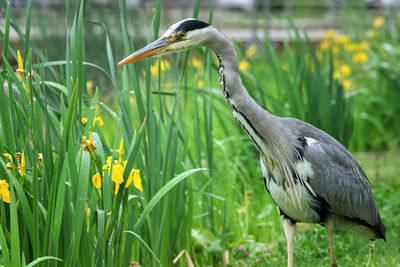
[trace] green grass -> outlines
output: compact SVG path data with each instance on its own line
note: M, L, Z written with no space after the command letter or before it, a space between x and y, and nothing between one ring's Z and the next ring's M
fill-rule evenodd
M173 266L172 260L185 249L196 266L286 266L286 244L278 211L264 188L257 151L234 120L231 111L219 89L217 70L214 56L203 48L160 59L150 59L118 68L115 63L145 42L132 37L130 30L143 28L152 33L147 42L157 37L160 26L162 1L158 0L151 19L143 23L128 11L123 0L118 1L119 21L99 21L90 16L86 2L66 1L65 9L63 45L43 51L30 40L31 18L31 4L29 0L24 27L20 25L4 0L0 1L6 12L5 25L0 26L4 57L0 82L0 153L11 153L12 161L0 156L0 178L9 184L10 204L0 200L0 241L1 249L0 264L8 266L127 266L133 260L144 266ZM259 103L276 115L297 117L315 124L355 150L398 148L397 93L397 40L388 34L389 26L385 25L380 35L373 39L368 53L372 60L363 66L354 65L352 78L360 90L346 91L342 82L333 75L339 66L330 50L323 52L296 38L285 43L281 54L275 51L268 40L262 40L255 57L245 58L245 48L237 44L240 59L251 62L251 69L241 71L241 77L249 92ZM375 197L388 230L387 243L377 240L369 266L392 266L399 261L399 225L398 166L400 159L399 152L384 154L357 154L370 179ZM329 266L328 241L322 226L298 226L295 244L295 263L306 266ZM340 266L367 265L371 243L348 233L337 233L335 237L337 260ZM17 31L24 43L21 49L25 72L23 77L15 73L17 67L7 60L17 57L17 49L9 43L8 37L11 26ZM124 189L132 169L140 169L143 191L132 185ZM124 160L126 165L121 176L123 180L116 195L112 174ZM17 152L25 152L25 173L18 168ZM100 189L93 187L92 178L97 172L101 175L102 185ZM102 170L108 156L117 161L111 170ZM341 50L341 62L351 63L351 54ZM47 58L47 50L57 50L58 58ZM88 33L95 29L102 33L96 40ZM99 115L105 124L93 126L93 122ZM192 16L197 18L200 1L197 1ZM187 261L182 257L175 266L187 266ZM82 143L82 136L89 138L90 132L93 140ZM229 254L229 263L223 264L225 252ZM207 18L212 21L214 11L212 7ZM103 49L94 54L93 44ZM122 137L124 152L121 156L120 141ZM85 125L80 122L83 117L89 119ZM88 80L94 81L94 88L89 87ZM200 60L200 66L196 66L193 58ZM43 163L39 159L39 153L43 154Z

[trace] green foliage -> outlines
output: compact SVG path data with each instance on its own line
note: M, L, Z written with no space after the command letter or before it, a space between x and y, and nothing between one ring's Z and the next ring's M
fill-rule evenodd
M66 1L65 22L66 33L65 42L65 59L52 62L30 39L32 3L28 0L24 33L5 0L0 1L6 12L4 30L2 25L0 36L3 43L3 66L0 78L0 154L10 153L11 160L0 155L0 179L9 183L10 203L6 201L2 190L0 204L0 241L1 249L0 264L6 266L127 266L134 261L144 266L171 266L175 257L184 250L196 266L284 266L286 261L285 242L278 211L264 189L257 151L234 120L219 87L216 65L212 53L202 48L161 59L149 59L122 67L116 67L116 60L133 52L138 44L136 39L132 42L127 28L138 27L136 16L130 16L124 0L118 2L121 41L115 40L107 22L88 19L86 1ZM397 65L399 61L398 41L387 32L390 26L382 25L386 30L376 37L368 51L370 59L364 66L353 66L353 82L366 88L362 90L351 90L335 74L345 62L350 62L352 53L337 55L334 48L315 50L309 42L301 40L298 33L278 54L267 39L261 42L254 57L238 44L239 60L250 62L241 67L241 77L249 92L261 105L276 115L297 117L316 125L355 149L380 149L398 145L399 122L395 118L399 111ZM328 265L327 239L323 229L318 226L299 228L295 244L295 260L303 265ZM393 173L382 175L373 172L384 168L367 168L373 183L374 192L388 229L399 229L396 215L399 211L396 190L398 184ZM350 265L365 264L369 250L368 242L352 235L339 233L336 244L338 263ZM388 230L389 250L385 250L383 242L377 241L371 265L378 264L380 257L385 257L388 264L398 261L397 230ZM16 73L16 67L7 60L17 57L17 49L8 42L11 26L23 40L21 64L26 73ZM94 27L102 32L104 49L99 56L103 61L89 58L92 44L87 34ZM146 29L152 37L159 36L162 1L157 0L151 21ZM94 69L97 78L106 82L93 89L88 78ZM132 170L140 170L142 191L137 179L132 178ZM196 0L192 17L198 17L200 3ZM102 187L97 188L92 180L98 173ZM118 167L122 169L118 186L114 177ZM181 256L176 266L186 266L188 260ZM215 1L212 1L208 20L212 22ZM100 113L105 122L102 127L99 118ZM369 158L364 158L366 166L370 165ZM24 161L17 153L23 151Z

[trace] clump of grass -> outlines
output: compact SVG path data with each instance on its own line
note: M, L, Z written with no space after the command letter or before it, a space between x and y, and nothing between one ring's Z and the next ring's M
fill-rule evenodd
M29 0L24 34L5 1L0 1L6 9L6 24L2 35L4 63L0 80L0 148L0 176L1 263L7 266L31 266L35 264L50 266L127 266L134 261L142 265L169 266L175 257L184 251L196 266L233 266L265 264L277 265L285 262L285 243L279 215L262 182L257 152L234 120L219 87L216 64L211 53L203 49L157 60L149 59L117 69L113 48L119 45L126 55L135 50L127 29L136 18L127 16L126 1L119 0L119 13L122 41L116 45L106 24L88 18L85 14L86 0L77 3L66 1L66 52L63 60L49 62L29 38L31 3ZM292 42L285 42L283 53L277 53L266 39L260 46L247 51L239 46L241 77L250 93L262 105L276 115L297 117L313 123L345 143L361 149L369 146L377 131L362 133L360 129L371 126L365 120L360 123L358 112L363 108L354 96L375 97L379 93L369 90L365 93L355 90L364 70L376 66L368 61L359 66L359 75L345 52L337 63L336 39L329 39L329 48L316 51L297 36ZM322 229L312 227L299 231L296 256L305 265L316 265L325 260L329 263L329 256L319 242L327 242ZM98 65L88 62L85 30L89 27L100 27L104 35L106 63ZM340 235L338 261L345 259L360 265L368 245L349 235ZM105 102L99 94L99 88L91 88L87 82L88 68L97 68L108 82L116 103ZM6 60L10 57L18 58L18 52L8 41L10 27L14 27L24 42L19 67L14 67ZM149 29L156 38L160 27L162 2L158 0ZM383 42L377 40L365 53L390 61L379 47ZM392 207L385 198L393 193L382 183L376 199ZM392 93L381 97L396 110L396 104L389 102L394 96L394 86L387 88ZM336 72L347 73L344 64L351 66L351 75L338 77ZM389 214L389 226L396 227L391 210L382 209ZM377 242L376 249L378 255L385 255L382 244ZM193 16L197 17L201 1L196 1ZM383 71L377 82L384 84L388 82ZM352 79L354 87L346 88L345 78ZM354 133L365 139L351 139L354 120ZM186 266L187 261L183 258L176 264ZM387 135L384 144L396 140ZM358 246L347 254L342 253L352 246ZM389 35L384 35L387 42L394 42ZM384 113L370 113L378 118ZM213 7L208 18L212 23ZM377 71L385 68L385 63Z

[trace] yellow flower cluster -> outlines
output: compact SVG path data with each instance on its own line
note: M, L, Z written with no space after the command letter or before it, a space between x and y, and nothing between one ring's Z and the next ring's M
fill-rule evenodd
M17 152L14 156L16 160L17 164L18 163L16 167L19 173L22 177L25 177L26 173L26 167L25 156L24 152L20 153L21 152ZM4 153L3 156L9 160L7 163L6 167L10 169L14 168L14 161L12 155L8 153Z
M92 133L90 131L89 134L89 141L86 136L82 136L82 149L86 151L96 151L97 149L98 148L94 145L92 137Z
M96 125L96 122L99 126L103 126L104 124L104 122L100 116L96 117L95 117L93 122L93 126L92 129L94 129ZM86 124L88 120L88 118L86 117L82 117L81 119L81 123L84 125L86 125Z
M157 76L159 71L159 69L160 67L162 72L163 71L170 69L170 64L168 60L164 59L164 60L158 60L153 64L151 65L150 69L151 73L153 76ZM160 61L161 61L161 65L160 66Z
M367 56L366 50L370 48L370 44L366 41L362 41L361 43L352 42L349 36L342 34L338 35L335 30L331 29L326 31L325 31L323 40L320 44L320 50L325 51L331 49L333 54L338 54L341 50L345 53L352 53L352 58L353 62L359 64L363 64L367 63L368 59L368 54Z
M345 91L351 90L353 88L353 84L349 77L351 75L352 71L350 66L346 64L342 64L338 66L337 66L335 71L334 74L334 79L339 81L340 83L343 87Z
M92 178L92 182L95 188L101 188L102 184L101 180L104 175L104 170L107 170L111 175L111 180L115 183L115 187L114 194L116 195L118 192L120 184L124 183L123 175L126 167L127 161L123 161L123 153L124 155L123 146L123 139L121 139L120 147L119 152L119 161L115 160L112 163L112 157L110 156L106 159L106 164L102 167L103 171L102 176L98 171ZM141 182L140 171L136 169L132 169L128 178L125 185L125 188L128 188L133 181L133 184L138 190L143 191L142 183Z
M355 63L364 64L368 61L368 56L365 51L359 51L355 53L354 53L352 57L352 61Z
M26 166L25 155L24 150L22 153L20 152L15 153L13 157L10 153L3 153L2 156L9 160L8 161L5 168L17 170L21 177L25 177L26 175ZM4 202L9 203L10 203L10 196L9 185L6 180L0 180L0 197ZM41 153L39 153L38 158L41 163L43 163L43 157Z

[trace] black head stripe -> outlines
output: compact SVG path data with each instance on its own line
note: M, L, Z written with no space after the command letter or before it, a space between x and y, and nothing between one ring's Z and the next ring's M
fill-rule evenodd
M210 26L209 24L199 20L193 19L194 20L189 20L185 21L179 25L176 29L177 32L181 31L186 32L198 29L201 29Z

